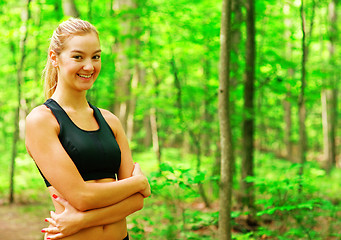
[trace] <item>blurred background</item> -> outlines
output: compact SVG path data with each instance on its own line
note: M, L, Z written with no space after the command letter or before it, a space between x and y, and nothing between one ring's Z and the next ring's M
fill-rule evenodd
M0 75L0 227L0 239L43 239L40 230L52 207L46 188L33 161L26 152L24 141L25 118L32 109L44 102L42 72L46 62L49 39L59 23L71 17L77 17L91 22L99 30L102 50L102 70L94 86L88 93L88 100L96 106L110 110L119 117L125 129L133 154L134 161L139 162L150 181L153 193L151 198L147 199L143 210L129 217L129 232L133 239L218 239L219 189L221 149L219 130L218 105L220 33L222 1L210 0L82 0L0 0ZM233 180L231 210L233 239L337 239L341 238L340 219L341 197L339 193L341 180L340 157L340 128L338 121L340 114L340 20L340 7L337 0L293 0L281 1L267 0L254 2L254 22L250 22L247 1L232 0L231 11L229 81L229 98L233 159L231 159ZM253 82L247 81L247 72L252 66L254 70ZM250 50L255 52L254 65L250 66L248 60ZM247 119L253 119L254 128L247 132ZM253 147L246 147L244 139L252 139ZM252 105L245 105L248 94L252 95ZM256 40L253 46L246 44L251 36ZM250 24L255 26L255 32L247 34ZM251 85L254 92L247 92ZM252 156L244 162L245 156Z

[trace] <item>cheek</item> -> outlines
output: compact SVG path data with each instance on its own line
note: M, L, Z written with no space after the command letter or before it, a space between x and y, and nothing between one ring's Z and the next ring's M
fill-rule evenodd
M97 75L100 71L101 69L101 62L100 62L96 64L95 67L97 71Z
M62 68L64 72L69 72L76 71L79 67L78 65L71 61L64 61L62 66L60 67Z

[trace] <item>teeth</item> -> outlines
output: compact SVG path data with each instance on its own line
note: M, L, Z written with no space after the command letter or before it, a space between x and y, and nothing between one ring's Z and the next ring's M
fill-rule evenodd
M92 75L93 74L87 75L78 74L78 76L85 78L90 78Z

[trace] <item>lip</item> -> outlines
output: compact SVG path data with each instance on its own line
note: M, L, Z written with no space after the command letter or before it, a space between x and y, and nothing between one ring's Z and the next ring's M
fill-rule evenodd
M91 79L93 77L94 73L88 74L83 74L77 73L76 75L81 78L84 79Z

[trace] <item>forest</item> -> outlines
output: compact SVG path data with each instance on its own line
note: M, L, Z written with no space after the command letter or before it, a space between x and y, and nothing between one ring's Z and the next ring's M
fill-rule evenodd
M284 1L266 0L261 1L243 0L176 0L0 0L0 47L3 54L0 61L0 144L0 240L22 239L13 233L7 234L12 217L26 219L18 224L34 231L34 221L27 223L27 219L37 219L45 226L43 220L53 208L48 192L34 162L25 150L25 118L33 108L44 103L42 72L46 63L50 37L58 24L72 17L90 21L100 33L102 68L101 73L87 96L92 104L111 111L120 119L130 143L134 161L139 162L151 185L152 196L146 200L142 210L128 217L128 231L132 239L341 239L341 191L340 128L338 119L341 115L340 82L341 73L340 24L341 8L338 0L288 0ZM44 239L38 227L29 240Z

